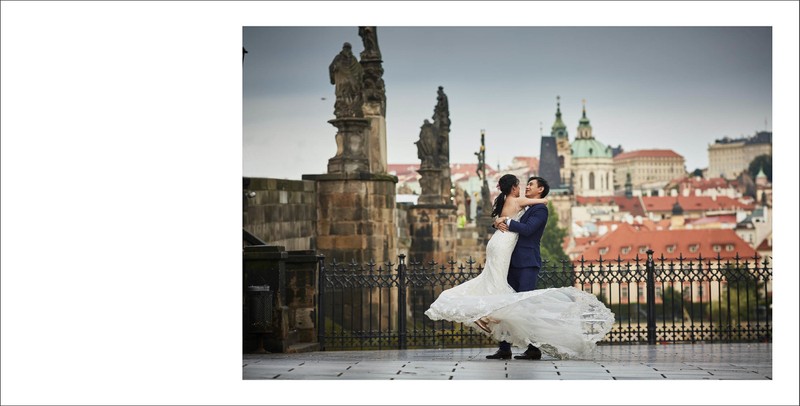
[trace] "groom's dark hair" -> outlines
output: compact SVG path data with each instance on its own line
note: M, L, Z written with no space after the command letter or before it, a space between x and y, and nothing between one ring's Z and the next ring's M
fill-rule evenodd
M528 183L533 180L536 180L538 186L543 187L543 191L541 195L540 194L540 198L544 198L548 195L549 191L550 188L548 183L545 179L541 177L535 176L536 177L531 177L528 179Z

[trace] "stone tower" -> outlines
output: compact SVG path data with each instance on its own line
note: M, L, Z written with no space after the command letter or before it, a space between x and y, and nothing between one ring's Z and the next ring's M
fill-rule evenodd
M555 138L557 149L557 157L559 163L560 183L563 187L570 185L571 161L570 143L567 128L562 119L562 114L560 110L560 96L557 96L557 105L556 118L551 130L551 137Z
M561 180L561 174L558 154L557 149L557 138L552 136L542 136L541 141L539 165L539 176L548 181L551 190L555 189L559 189L562 187ZM526 182L526 179L521 179L521 182Z

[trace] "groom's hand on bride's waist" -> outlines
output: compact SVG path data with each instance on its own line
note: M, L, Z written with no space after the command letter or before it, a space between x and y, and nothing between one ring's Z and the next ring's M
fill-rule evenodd
M496 223L494 224L495 228L501 231L501 232L505 232L509 230L509 226L504 222L499 222L501 223Z

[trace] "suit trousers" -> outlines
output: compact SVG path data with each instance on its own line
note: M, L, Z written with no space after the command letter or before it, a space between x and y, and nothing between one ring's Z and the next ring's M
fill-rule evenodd
M517 292L523 292L535 290L537 285L540 268L538 267L532 267L520 268L510 267L508 273L507 280L510 286ZM511 351L511 344L505 341L501 341L498 348L503 351Z

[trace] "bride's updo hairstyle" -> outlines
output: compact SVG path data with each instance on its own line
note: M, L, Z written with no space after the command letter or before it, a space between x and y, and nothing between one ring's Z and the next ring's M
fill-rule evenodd
M494 202L492 214L493 217L499 216L501 214L505 201L506 197L511 193L511 189L519 184L518 178L514 175L510 174L507 174L502 176L498 182L497 188L502 192L497 196Z

